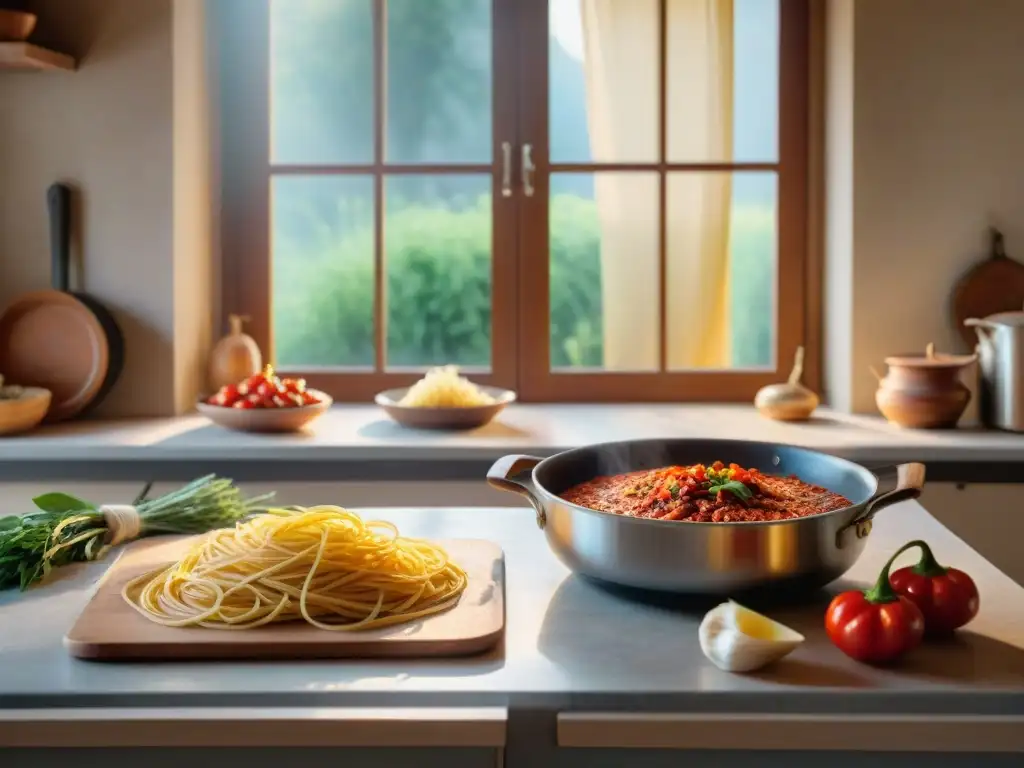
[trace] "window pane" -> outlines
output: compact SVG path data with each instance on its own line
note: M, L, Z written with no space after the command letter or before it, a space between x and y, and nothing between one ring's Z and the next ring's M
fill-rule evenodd
M654 162L658 160L659 119L658 0L549 0L549 93L550 157L552 162Z
M564 173L552 174L550 209L550 259L551 365L553 369L597 369L621 371L652 371L659 366L659 275L658 174L609 172L596 174Z
M668 346L667 365L671 370L769 367L773 364L777 236L776 174L754 172L732 173L669 173L667 185L667 251L666 278L671 289L666 314Z
M372 0L271 0L271 80L272 158L274 163L295 164L336 164L372 162L374 109Z
M374 362L373 319L374 283L373 179L362 176L342 176L276 177L272 183L272 318L276 364L282 367L313 366L372 366Z
M490 368L491 338L492 178L488 175L461 175L395 176L386 179L386 213L384 235L387 271L387 364L393 367L422 367L445 364Z
M778 130L779 44L779 0L667 0L667 150L669 160L675 162L775 162L777 157Z
M389 161L406 163L429 162L492 162L492 120L491 116L492 66L491 0L387 0L387 133L386 156Z

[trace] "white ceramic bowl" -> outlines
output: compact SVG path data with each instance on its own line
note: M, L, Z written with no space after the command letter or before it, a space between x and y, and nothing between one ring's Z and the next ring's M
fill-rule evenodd
M495 399L493 404L469 407L417 407L400 405L399 401L407 393L408 388L391 389L380 393L375 397L375 402L384 409L393 420L406 427L423 429L458 430L472 429L483 426L491 421L509 404L516 400L516 392L495 387L483 386L479 388Z

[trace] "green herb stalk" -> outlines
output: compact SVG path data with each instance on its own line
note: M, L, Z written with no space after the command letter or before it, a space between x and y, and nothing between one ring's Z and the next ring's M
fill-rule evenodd
M17 586L23 590L43 578L54 568L76 562L96 560L106 553L109 529L99 506L64 493L47 493L32 499L38 510L24 515L0 517L0 590ZM133 503L141 519L140 536L167 534L193 534L230 526L247 516L259 511L272 494L246 500L231 480L209 475L196 480L182 488L152 500L146 499L151 483Z

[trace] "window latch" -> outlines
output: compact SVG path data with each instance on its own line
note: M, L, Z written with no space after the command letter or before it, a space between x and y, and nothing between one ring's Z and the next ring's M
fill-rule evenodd
M532 174L537 169L532 159L532 146L529 142L522 146L521 157L522 155L522 163L521 167L523 192L525 196L532 197L534 193L534 188Z
M507 198L512 196L512 172L511 168L512 160L512 146L510 142L504 141L501 146L503 159L502 171L501 196Z

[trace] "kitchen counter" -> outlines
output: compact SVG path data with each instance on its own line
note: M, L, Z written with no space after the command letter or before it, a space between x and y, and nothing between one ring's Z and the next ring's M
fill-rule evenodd
M494 726L508 713L509 739L532 722L544 739L575 749L696 746L709 750L737 748L735 723L746 723L745 749L858 749L964 751L1024 751L1024 591L931 517L921 506L911 501L880 513L865 552L839 587L870 584L890 552L912 537L928 540L940 560L973 574L983 597L979 617L952 642L922 646L897 667L874 668L851 661L828 643L821 619L830 594L822 591L804 605L776 606L767 612L805 634L807 642L775 667L750 675L730 675L710 665L699 649L696 629L705 606L672 602L645 603L602 589L571 575L549 551L529 509L376 509L372 515L395 521L405 534L441 538L487 538L498 542L506 552L507 632L503 648L467 659L272 663L94 663L69 658L61 642L109 562L69 567L43 588L0 594L0 745L40 746L29 742L45 738L48 746L83 746L100 738L121 739L127 745L155 746L173 737L176 746L271 745L275 732L283 745L297 738L288 718L301 723L309 745L386 737L381 718L417 723L398 742L445 733L466 744L503 743L504 733ZM358 739L337 723L363 723Z
M308 481L381 480L479 480L492 460L507 453L549 454L588 443L633 439L675 437L710 437L752 439L802 445L872 465L913 460L929 463L929 480L953 482L1018 482L1024 468L1024 436L969 428L944 431L903 430L878 418L834 413L822 408L811 422L788 424L763 419L748 405L595 405L517 404L506 409L496 421L480 429L458 433L408 430L390 421L376 406L337 405L305 432L293 435L254 435L225 431L199 416L125 421L85 421L48 427L27 435L0 439L0 480L185 480L212 470L243 480Z

